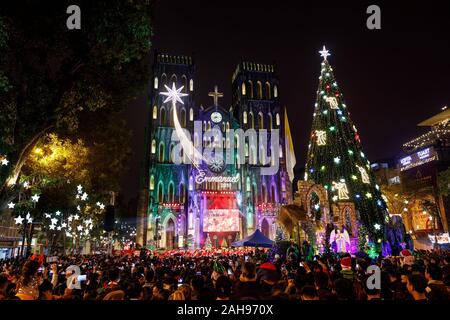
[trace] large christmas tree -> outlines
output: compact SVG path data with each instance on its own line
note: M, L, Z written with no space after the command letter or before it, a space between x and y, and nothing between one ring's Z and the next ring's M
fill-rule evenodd
M305 180L312 180L316 183L321 184L327 189L330 203L335 203L341 201L352 201L359 212L360 220L367 230L369 235L374 242L379 243L384 239L384 224L386 212L386 206L378 186L371 171L370 163L363 151L358 131L350 118L350 113L344 101L343 96L335 79L332 68L327 60L328 50L324 47L320 52L323 59L313 118L312 129L305 171Z

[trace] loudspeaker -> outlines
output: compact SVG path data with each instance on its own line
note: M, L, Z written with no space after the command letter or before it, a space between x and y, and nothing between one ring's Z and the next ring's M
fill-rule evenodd
M115 212L115 207L112 205L108 205L106 208L106 210L104 220L104 230L108 232L110 232L114 230Z

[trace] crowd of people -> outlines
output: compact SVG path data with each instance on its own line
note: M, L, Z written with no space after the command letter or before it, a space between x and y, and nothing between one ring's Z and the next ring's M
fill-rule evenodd
M402 251L402 256L373 259L366 257L353 257L349 254L314 256L309 262L293 252L272 255L266 250L256 249L206 253L174 251L164 254L142 251L139 255L125 254L110 256L103 254L84 256L60 256L50 262L35 256L27 259L19 258L0 261L0 300L200 300L450 300L450 251ZM374 271L380 270L378 287ZM373 264L380 268L367 268Z

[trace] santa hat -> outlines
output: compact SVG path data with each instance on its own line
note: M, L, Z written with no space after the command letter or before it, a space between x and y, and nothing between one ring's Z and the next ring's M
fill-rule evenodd
M409 250L405 249L403 249L400 253L400 254L402 257L406 257L411 256L411 252Z
M349 257L346 257L342 258L340 263L341 263L342 268L351 268L351 258Z

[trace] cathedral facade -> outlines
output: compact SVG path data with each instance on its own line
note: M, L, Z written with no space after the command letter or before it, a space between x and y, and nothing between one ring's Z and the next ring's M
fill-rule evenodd
M274 66L243 61L238 64L231 78L232 93L231 106L225 107L220 104L221 95L217 88L208 94L213 100L209 107L198 106L193 98L196 89L195 66L192 57L156 54L153 69L148 122L146 130L146 151L138 213L137 244L151 248L169 249L180 248L225 247L259 229L269 238L274 239L276 231L276 218L281 205L292 203L292 187L285 162L285 110L279 105L279 84ZM183 103L171 104L163 94L169 88L181 89ZM179 132L181 127L189 138L190 146L174 140L174 131ZM192 162L192 147L203 155L199 162ZM223 155L218 159L213 155ZM268 168L277 168L273 172ZM175 159L178 154L181 159Z

